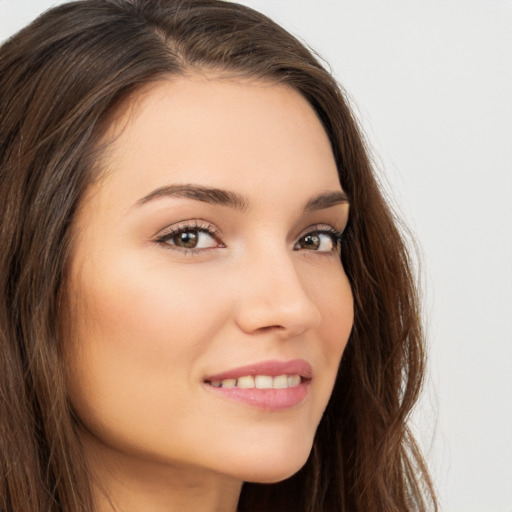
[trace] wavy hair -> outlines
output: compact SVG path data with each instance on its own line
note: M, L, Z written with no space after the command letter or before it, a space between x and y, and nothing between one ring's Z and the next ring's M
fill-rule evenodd
M407 425L408 416L418 396L424 372L424 350L417 295L409 255L397 222L377 183L363 139L341 88L318 60L301 42L263 15L247 7L218 0L82 0L54 7L7 41L0 49L0 284L0 512L89 512L93 509L91 486L67 393L64 366L65 337L60 326L66 310L66 266L73 243L72 222L85 190L98 174L95 164L102 152L98 142L116 107L145 84L195 70L213 70L224 74L265 79L289 85L301 93L316 111L330 139L341 183L351 200L351 213L341 256L355 298L355 323L340 366L333 393L317 431L311 455L302 470L279 484L244 484L239 505L240 511L353 512L396 512L436 510L436 500L426 467Z

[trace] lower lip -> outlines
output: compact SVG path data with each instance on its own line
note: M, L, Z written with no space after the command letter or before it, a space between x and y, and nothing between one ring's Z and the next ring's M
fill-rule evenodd
M229 388L215 387L207 384L207 387L213 392L232 400L242 402L249 406L267 411L277 412L287 410L297 406L303 402L308 394L309 386L309 380L304 380L297 386L281 389L237 388L239 387Z

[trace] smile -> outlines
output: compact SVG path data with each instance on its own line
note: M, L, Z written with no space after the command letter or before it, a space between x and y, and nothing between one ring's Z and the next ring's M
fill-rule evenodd
M210 381L209 384L214 387L231 388L235 387L245 389L257 388L258 389L284 389L298 386L302 380L300 375L284 375L286 374L273 377L269 375L243 376L237 379L225 379L221 381Z
M301 404L308 394L310 383L312 379L312 368L306 361L299 359L285 362L277 361L267 361L234 369L205 379L204 383L209 390L225 398L243 403L255 408L276 412L293 408Z

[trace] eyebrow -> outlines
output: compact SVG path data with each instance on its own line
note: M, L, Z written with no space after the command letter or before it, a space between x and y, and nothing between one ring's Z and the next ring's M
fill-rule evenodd
M242 196L234 192L225 190L197 185L187 184L181 185L170 185L161 187L153 191L139 200L135 206L140 206L158 198L167 197L186 198L208 203L230 207L242 211L248 210L248 201Z
M311 212L325 209L342 204L350 204L348 196L344 191L338 190L340 191L327 191L320 194L307 201L304 207L304 212L309 213Z
M242 211L246 211L249 206L249 202L246 197L237 193L231 191L199 185L189 184L182 184L178 185L171 185L160 187L137 201L136 206L141 206L153 200L165 197L185 198L217 205L225 206ZM350 203L348 196L343 190L323 192L307 201L303 208L305 213L326 209L337 205Z

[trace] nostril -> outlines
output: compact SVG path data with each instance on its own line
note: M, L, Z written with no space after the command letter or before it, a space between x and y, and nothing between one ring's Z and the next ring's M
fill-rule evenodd
M273 325L269 326L265 326L258 329L261 333L262 332L281 331L285 329L285 327L281 325Z
M321 317L320 311L317 304L312 300L304 286L304 276L300 275L295 267L295 260L276 256L265 266L271 271L267 273L255 272L244 273L244 286L239 288L239 292L235 314L237 323L243 332L250 333L274 333L282 337L290 337L298 335L310 329L318 327Z

